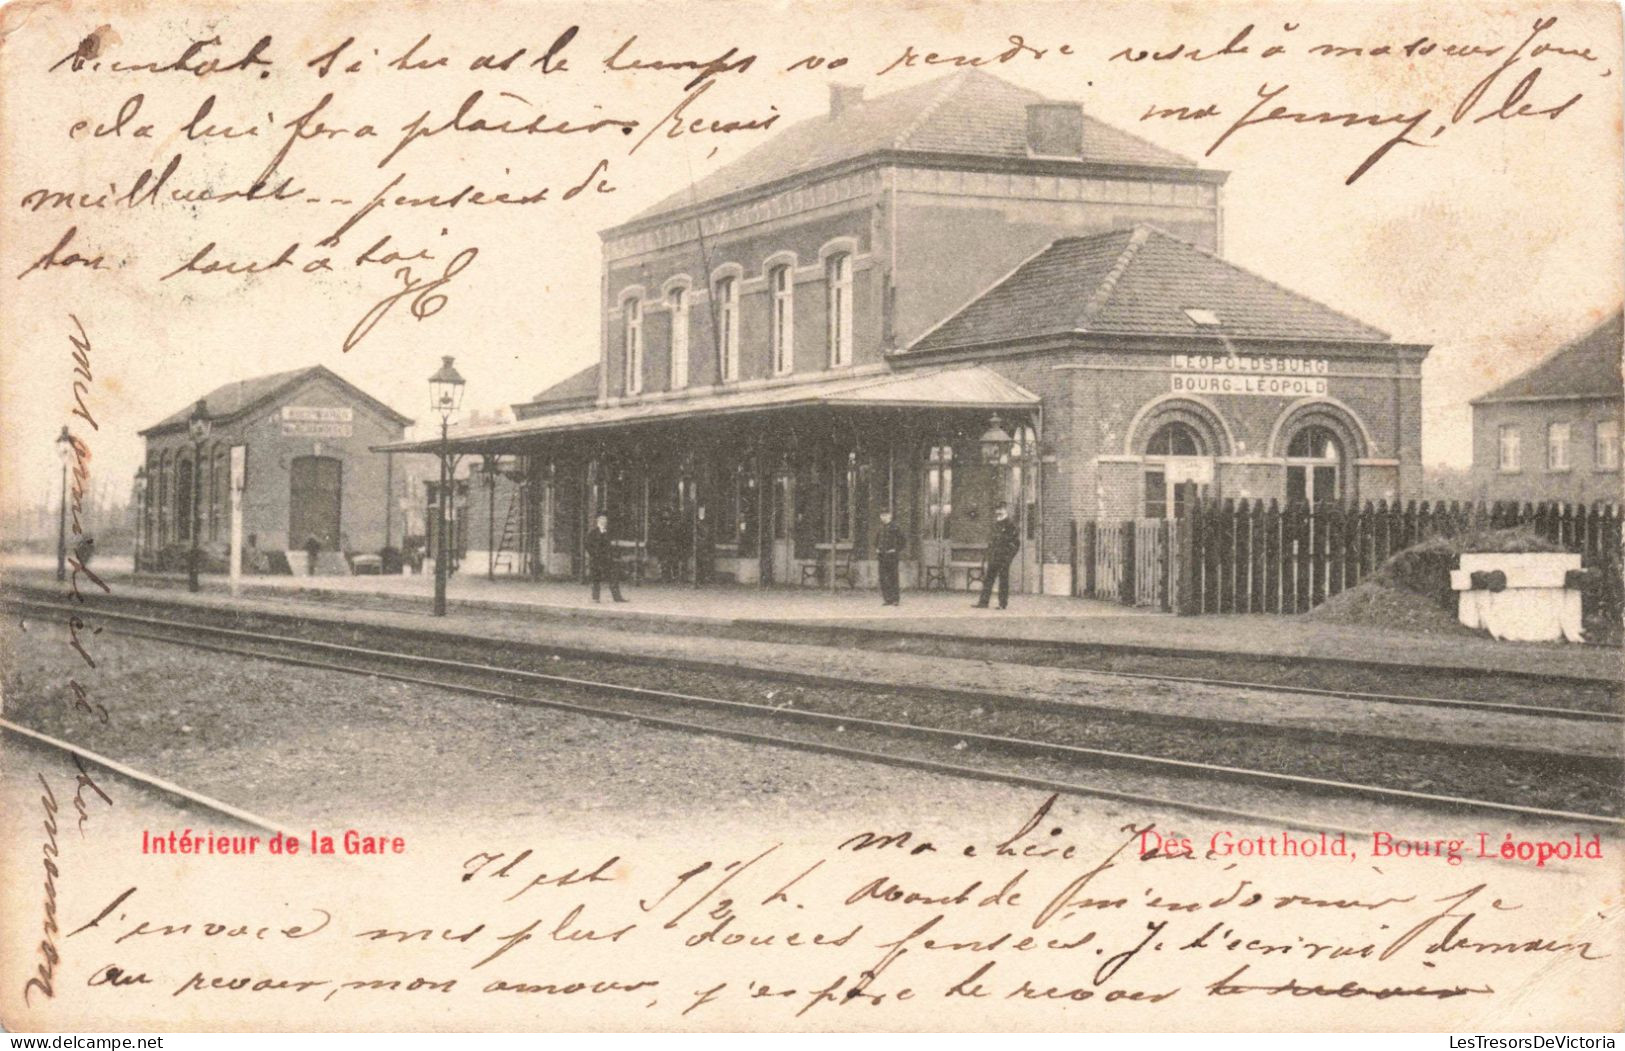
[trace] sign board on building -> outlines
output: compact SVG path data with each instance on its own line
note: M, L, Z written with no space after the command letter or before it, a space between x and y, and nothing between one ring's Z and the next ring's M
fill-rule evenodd
M349 407L284 406L281 410L281 434L287 437L351 437L353 432L353 409Z
M1176 354L1171 356L1171 365L1175 372L1171 380L1171 391L1175 393L1218 395L1250 395L1284 397L1324 396L1328 393L1329 362L1325 359L1219 354Z
M1211 485L1214 480L1214 462L1210 457L1192 458L1179 457L1168 460L1164 468L1166 482L1174 484L1192 482L1204 485Z

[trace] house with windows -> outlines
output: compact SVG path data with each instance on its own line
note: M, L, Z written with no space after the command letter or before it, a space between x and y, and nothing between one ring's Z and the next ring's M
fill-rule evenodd
M1477 498L1485 501L1617 503L1621 500L1621 417L1625 394L1621 373L1621 356L1625 346L1625 311L1617 310L1610 317L1501 386L1471 402L1473 425L1473 482Z
M1192 497L1270 497L1318 501L1414 498L1420 494L1420 363L1429 348L1408 344L1223 259L1222 190L1227 177L1096 119L1077 102L1048 98L976 69L867 98L859 87L832 86L827 113L800 122L602 234L601 331L596 364L513 408L515 423L453 431L455 449L522 459L530 488L524 529L527 572L560 576L581 572L583 532L600 509L633 569L667 578L820 586L874 581L872 542L881 509L891 509L910 540L904 583L962 588L976 577L996 504L1010 505L1025 539L1013 578L1019 590L1072 593L1069 525L1079 519L1169 517Z

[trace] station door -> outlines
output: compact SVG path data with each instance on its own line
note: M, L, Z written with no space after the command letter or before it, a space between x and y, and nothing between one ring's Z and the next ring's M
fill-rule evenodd
M290 519L288 542L290 549L301 550L309 538L314 537L325 551L340 550L341 495L342 491L342 463L335 458L308 456L294 459L291 466Z

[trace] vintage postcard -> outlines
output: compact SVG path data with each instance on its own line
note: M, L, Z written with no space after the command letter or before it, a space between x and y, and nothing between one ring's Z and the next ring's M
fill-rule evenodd
M0 10L0 1021L8 1031L1317 1031L1618 1033L1625 1019L1621 651L1622 31L1615 3L729 2L659 3L17 0Z

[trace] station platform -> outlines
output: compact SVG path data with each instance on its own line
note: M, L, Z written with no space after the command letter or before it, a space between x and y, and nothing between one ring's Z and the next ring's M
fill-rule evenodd
M1133 651L1360 662L1437 669L1499 670L1585 679L1625 680L1625 656L1619 648L1558 643L1506 643L1459 633L1432 635L1391 628L1326 623L1279 615L1210 615L1183 618L1103 601L1056 596L1012 595L1009 610L971 608L978 594L964 591L903 591L901 606L883 607L876 590L652 584L622 588L630 602L615 605L606 590L595 604L586 585L458 573L448 581L448 601L454 613L533 613L537 619L590 632L595 625L628 633L707 634L753 626L851 630L887 635L1089 645ZM240 591L243 599L394 611L430 621L433 576L245 577ZM185 586L184 576L130 573L129 560L109 559L94 566L115 586L172 592ZM55 563L37 557L0 559L0 572L31 585L45 583ZM218 597L228 594L225 578L204 576L203 594Z

